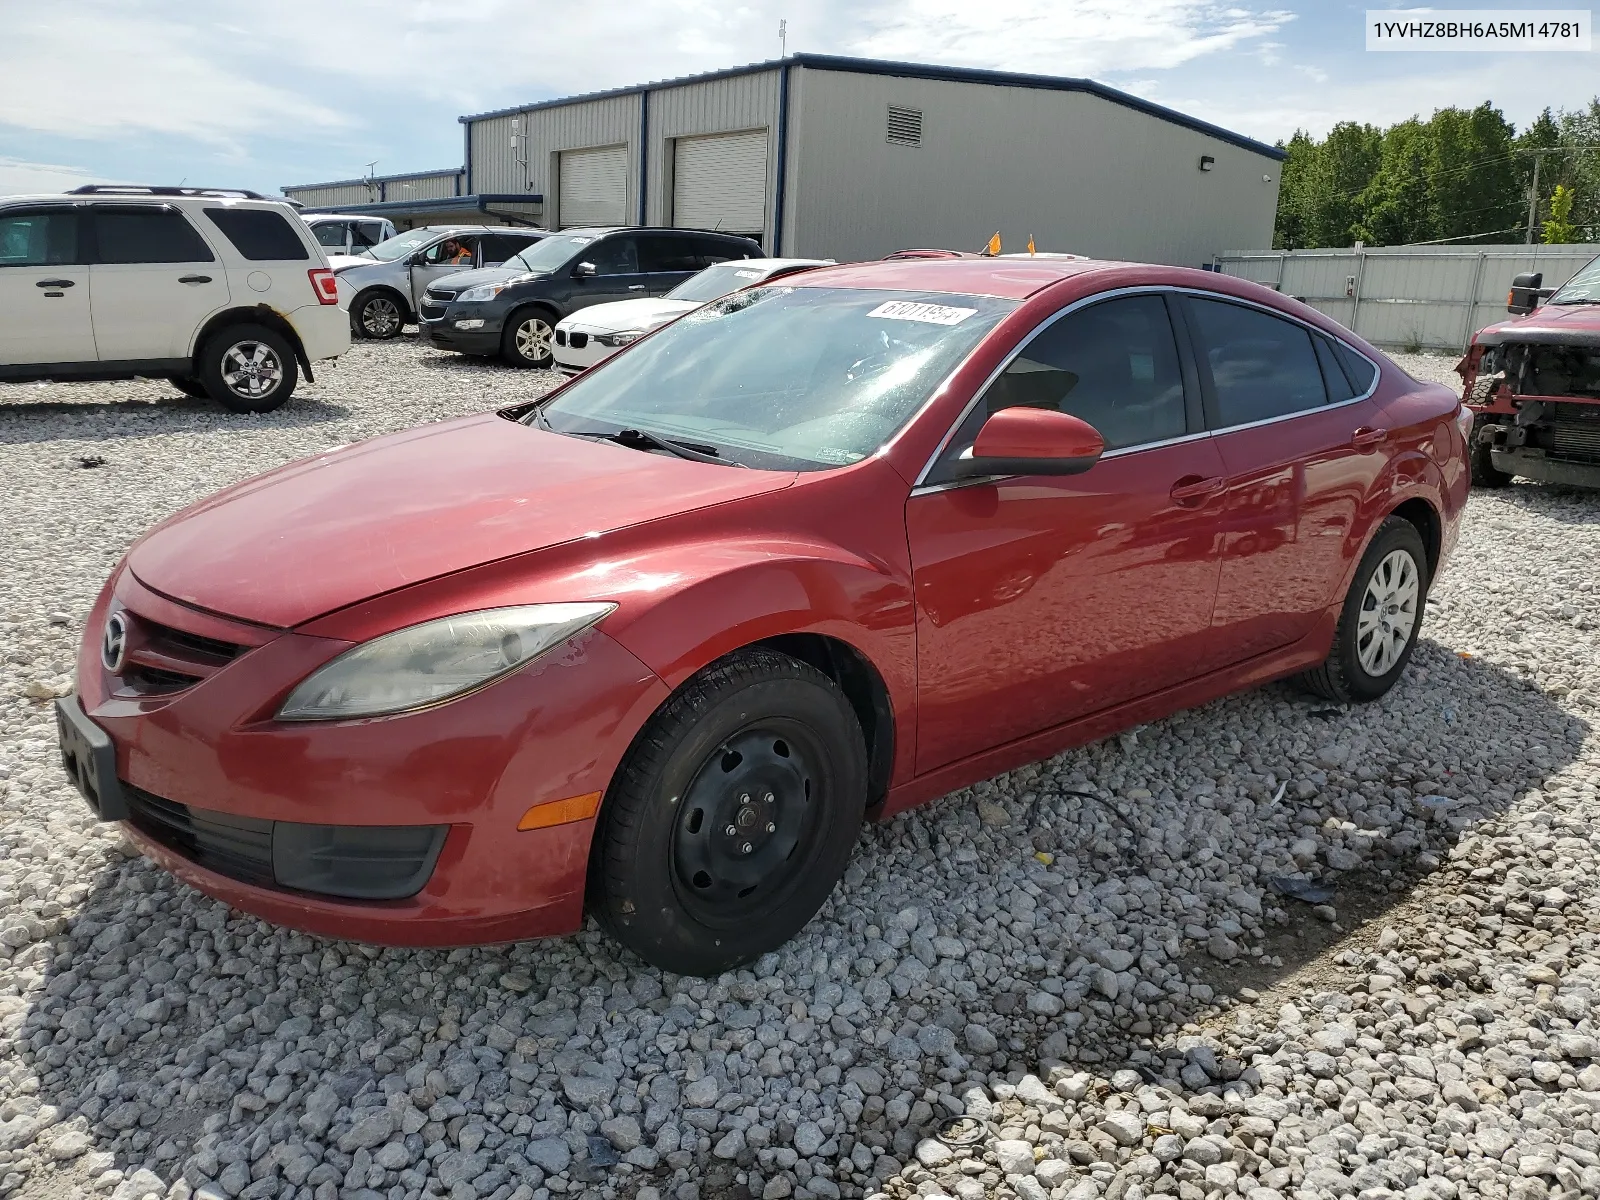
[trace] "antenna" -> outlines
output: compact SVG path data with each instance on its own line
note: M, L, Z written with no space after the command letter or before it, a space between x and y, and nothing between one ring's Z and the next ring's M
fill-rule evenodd
M373 160L367 164L367 169L364 177L364 181L370 196L377 194L377 188L374 177L375 173L375 167L378 160Z
M780 19L778 31L780 42L780 58L787 56L787 23L786 19Z

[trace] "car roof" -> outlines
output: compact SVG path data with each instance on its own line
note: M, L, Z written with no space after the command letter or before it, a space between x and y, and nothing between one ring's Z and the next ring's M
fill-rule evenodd
M9 195L0 196L0 208L21 204L50 204L93 205L126 203L146 206L187 202L212 205L249 207L265 205L276 208L293 207L287 199L281 197L243 196L221 192L200 191L193 194L179 195L146 192L83 194L70 192Z
M1054 258L1029 260L963 257L959 259L910 259L846 264L807 272L802 286L934 292L985 295L1020 301L1061 280L1093 271L1138 265L1107 260Z

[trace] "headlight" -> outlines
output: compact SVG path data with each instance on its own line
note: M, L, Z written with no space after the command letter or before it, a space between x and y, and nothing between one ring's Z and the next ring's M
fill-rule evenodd
M600 602L541 604L470 612L435 620L387 634L350 649L322 667L297 686L278 711L278 719L288 721L344 719L398 713L429 706L480 688L589 628L615 609L616 604Z
M491 300L507 287L506 282L492 284L478 285L467 289L459 293L455 298L457 302L485 302Z
M610 334L597 334L592 337L594 341L604 346L611 347L619 347L628 345L637 340L645 334L643 330L629 330Z

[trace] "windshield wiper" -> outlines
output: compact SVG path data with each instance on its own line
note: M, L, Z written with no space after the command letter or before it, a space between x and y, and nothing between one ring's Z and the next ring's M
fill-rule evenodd
M688 460L712 463L718 465L735 465L722 458L716 448L708 445L665 439L647 431L626 427L611 434L601 434L596 436L630 448L645 450L662 450Z

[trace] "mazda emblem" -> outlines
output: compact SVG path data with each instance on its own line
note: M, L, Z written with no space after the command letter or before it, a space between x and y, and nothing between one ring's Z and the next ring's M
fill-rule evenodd
M121 612L112 614L107 620L102 638L101 655L102 663L106 670L114 675L120 673L126 657L128 634L127 623Z

